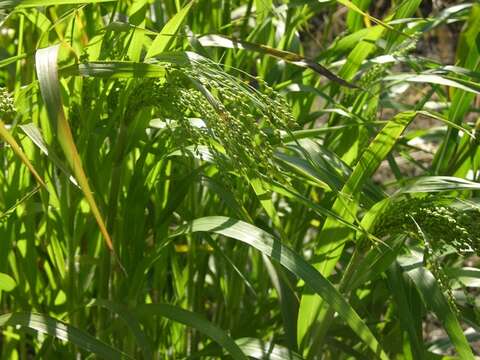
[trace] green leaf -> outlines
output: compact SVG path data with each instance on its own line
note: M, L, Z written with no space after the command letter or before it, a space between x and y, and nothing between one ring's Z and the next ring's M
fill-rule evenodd
M264 19L268 18L273 5L271 0L255 0L255 9L257 19L257 23L260 24Z
M221 35L214 35L212 34L199 38L200 44L205 47L218 47L234 49L242 49L256 52L273 57L303 68L308 68L336 83L343 86L351 88L357 88L357 86L351 83L346 81L329 70L317 62L292 52L277 49L261 44L257 44L242 40L228 37Z
M108 61L95 61L93 62L82 63L69 66L59 70L59 72L61 77L72 76L98 77L115 78L123 78L146 77L163 78L166 74L165 66L161 65L132 62Z
M168 51L180 28L184 22L194 2L195 1L190 1L186 6L182 8L179 12L168 21L154 40L152 44L149 48L146 55L145 60L149 59L158 55L166 51Z
M386 124L364 152L361 157L332 207L332 211L345 220L354 221L357 207L356 201L365 182L374 172L393 147L405 129L415 116L416 112L406 112L398 114ZM326 277L331 274L342 253L345 243L353 234L351 229L339 223L337 219L329 217L324 224L318 237L319 245L315 252L316 261L313 265ZM301 345L305 343L305 337L311 336L314 324L322 306L322 301L313 295L304 293L302 297L299 314L299 335L298 339Z
M387 271L388 285L393 296L393 298L398 307L398 311L401 325L408 334L411 347L416 359L426 359L426 350L423 344L422 334L421 319L418 313L414 313L418 310L418 306L410 301L408 297L410 293L399 265L395 261Z
M361 231L361 229L355 224L353 224L346 220L340 217L329 209L319 205L315 202L309 199L295 191L292 187L288 187L283 185L275 184L269 184L269 187L271 187L271 190L288 198L298 202L303 205L308 207L312 210L318 214L322 216L332 217L338 220L342 224L352 229L352 230Z
M195 232L212 232L226 236L243 242L255 248L264 254L277 261L294 274L303 280L335 310L352 329L373 351L378 356L382 359L388 359L388 357L381 348L377 340L370 330L351 306L339 293L331 283L326 279L311 265L289 248L285 246L277 239L268 233L250 224L227 217L217 216L198 218L190 222L180 228L170 236L172 237Z
M354 32L363 28L364 26L363 22L365 16L357 11L350 9L347 15L347 19L346 23L350 32ZM372 0L355 0L351 2L356 5L362 12L368 9L368 8Z
M135 314L149 318L153 315L158 315L194 328L200 332L210 337L226 350L228 351L232 358L239 360L247 360L247 358L240 348L225 331L214 325L203 317L196 313L179 308L175 306L164 304L143 304L135 307L132 311Z
M366 33L365 36L355 43L356 44L354 48L350 53L347 58L346 63L342 67L339 73L339 77L340 76L348 81L352 79L355 75L359 69L364 60L377 48L376 42L380 39L384 32L384 30L381 26L368 28Z
M235 340L237 344L247 356L257 359L262 360L302 360L302 357L298 354L292 351L287 348L277 344L272 344L268 342L265 342L259 339L251 338L243 338Z
M142 350L145 359L153 359L153 353L151 345L141 327L138 318L132 314L132 312L124 305L101 299L95 299L87 305L90 306L100 306L105 308L112 312L116 313L125 323L130 330L134 336L138 344Z
M280 218L278 215L277 211L272 200L272 194L265 186L261 178L253 178L249 180L251 185L258 199L265 211L268 215L276 229L283 235L283 230Z
M68 169L64 164L53 151L49 148L44 139L40 131L33 122L25 125L18 125L23 131L38 148L64 173L75 186L78 186L77 182Z
M57 58L60 45L50 46L50 47L38 50L35 57L36 61L36 70L42 96L48 113L52 128L56 133L56 137L64 153L69 164L97 222L101 232L109 249L113 251L113 244L102 216L93 196L87 177L83 169L80 157L73 138L72 133L63 108L59 84Z
M426 176L413 179L404 186L395 194L410 193L417 193L422 192L426 193L450 191L471 190L480 190L480 183L475 182L455 177L445 176Z
M449 337L456 349L461 359L474 359L473 353L456 316L441 290L435 278L431 272L423 267L417 267L412 270L408 271L407 274L412 280L419 291L424 303L430 310L434 312L443 325Z
M461 34L459 43L457 49L457 58L455 64L470 70L477 72L480 70L480 51L478 43L480 34L480 6L476 3L472 8L467 24L467 26ZM477 84L476 91L471 91L470 87L458 87L451 93L451 105L448 112L448 118L452 123L461 124L464 120L476 95L479 91L478 80L473 84ZM449 128L440 149L436 154L433 162L433 166L436 172L440 174L444 174L447 167L451 165L448 160L453 158L454 152L457 145L456 137L458 133L456 129ZM457 77L454 81L460 81Z
M0 273L0 291L11 292L17 285L14 279L9 275L4 273Z
M369 19L373 22L378 24L388 29L393 30L393 27L386 23L376 18L365 12L352 2L348 0L335 0L339 3L343 5L348 8L348 9L357 13Z
M285 165L287 165L289 170L298 173L302 177L304 181L308 179L310 184L311 183L326 190L330 190L332 189L339 190L341 183L338 179L338 174L333 174L334 176L326 170L320 167L315 167L305 159L295 156L288 155L280 152L275 152L275 158Z
M129 355L106 344L95 338L89 334L83 331L45 315L26 312L21 313L12 313L0 315L0 326L17 326L26 327L37 331L41 333L50 335L58 339L72 343L87 351L101 356L102 358L115 360L122 359L133 359Z
M460 268L453 267L444 269L445 273L450 279L455 280L468 287L472 287L479 288L480 286L480 269L472 267L464 267Z
M257 297L257 294L254 288L250 282L237 266L235 264L229 256L224 252L222 250L218 244L212 239L208 236L206 239L207 242L220 257L223 258L226 262L242 280L247 288L251 291L254 296Z
M384 77L382 81L394 81L395 83L406 82L425 83L429 84L442 85L451 87L459 89L476 94L480 94L480 85L473 82L469 82L464 80L459 79L455 79L444 76L432 74L398 74Z
M9 8L13 7L22 8L35 7L44 6L67 5L69 4L74 5L78 5L95 3L108 2L112 2L117 0L8 0L0 1L0 9L5 8Z
M0 119L0 138L3 138L10 146L14 152L27 167L32 174L40 185L45 186L45 183L33 166L18 143L17 142L7 129L3 121Z
M20 54L15 56L9 57L5 59L0 60L0 68L2 68L25 58L29 57L31 55L23 53L25 54Z

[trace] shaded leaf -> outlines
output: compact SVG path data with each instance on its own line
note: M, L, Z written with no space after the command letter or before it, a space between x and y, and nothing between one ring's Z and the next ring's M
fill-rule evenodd
M194 2L191 1L186 5L174 16L168 21L162 29L160 33L158 34L149 48L145 57L146 60L150 58L154 57L168 50L174 39L190 10Z
M3 273L0 272L0 291L11 292L16 286L17 285L15 281L10 275Z
M19 326L26 327L51 336L64 341L70 342L89 352L96 354L106 359L118 360L119 359L133 359L129 355L106 344L95 338L89 334L81 330L45 315L26 312L21 313L13 313L0 315L0 326Z
M104 221L96 204L85 173L65 114L63 108L60 92L58 76L58 69L57 60L59 45L55 45L50 47L38 50L36 54L36 69L42 95L49 117L52 127L56 132L56 138L60 144L79 185L83 192L107 245L110 250L113 250L113 244Z
M292 64L301 67L308 68L336 83L351 88L357 88L357 86L351 83L346 81L315 61L302 56L295 53L277 49L264 45L252 43L246 41L228 37L221 35L207 35L198 39L201 45L205 47L219 47L235 49L241 49L253 51L268 55Z
M141 316L151 317L153 315L158 315L194 328L200 332L210 337L225 349L234 359L243 360L247 360L247 358L240 348L230 337L226 332L210 322L200 315L193 312L182 309L175 306L164 304L146 304L135 307L132 312Z
M243 242L255 248L278 262L297 276L302 279L336 311L351 328L373 351L378 356L382 359L388 359L388 356L384 353L375 337L370 330L355 311L344 298L327 279L326 279L311 265L304 260L297 254L289 248L285 246L278 240L268 233L252 225L226 217L218 216L214 216L196 219L179 228L171 237L194 232L212 232L226 236Z

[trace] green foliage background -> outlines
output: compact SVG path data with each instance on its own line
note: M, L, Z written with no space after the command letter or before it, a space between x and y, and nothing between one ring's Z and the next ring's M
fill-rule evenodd
M480 4L405 0L378 3L367 0L123 0L85 1L63 0L0 0L0 329L1 359L123 359L246 358L265 359L472 359L479 356L480 323L478 302L480 239L478 120L480 84Z

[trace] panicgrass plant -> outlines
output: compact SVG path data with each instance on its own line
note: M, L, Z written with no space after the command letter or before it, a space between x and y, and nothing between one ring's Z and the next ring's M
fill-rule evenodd
M480 84L480 6L477 2L401 0L376 2L367 0L91 0L0 0L0 359L199 359L474 359L480 357L478 303L480 240L478 119Z

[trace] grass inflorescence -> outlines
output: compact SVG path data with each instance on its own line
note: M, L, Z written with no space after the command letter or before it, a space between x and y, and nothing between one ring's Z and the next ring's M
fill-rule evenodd
M0 1L0 259L0 359L133 359L231 358L236 359L438 359L452 356L470 360L480 356L478 308L480 241L478 117L480 5L476 3L408 0L388 2L360 1L211 0L107 1Z

